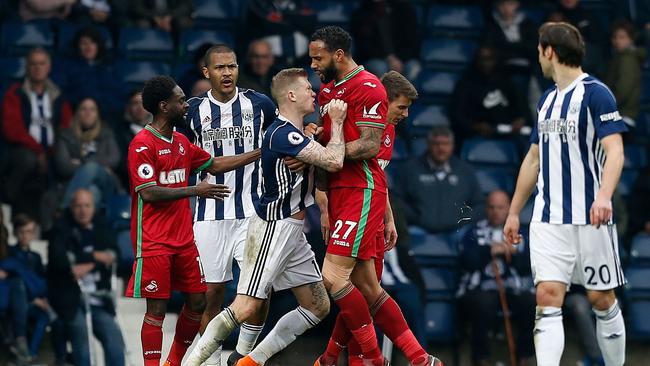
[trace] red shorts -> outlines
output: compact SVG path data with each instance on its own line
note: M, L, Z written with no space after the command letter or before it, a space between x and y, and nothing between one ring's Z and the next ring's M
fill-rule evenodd
M356 188L338 188L330 190L329 195L330 238L328 243L327 252L332 254L366 260L376 257L376 247L377 239L376 234L383 223L386 206L386 194L375 190Z
M134 262L132 274L126 292L126 297L147 298L166 299L170 297L172 290L188 293L205 293L207 289L198 251L196 245L192 243L183 248L176 254L161 255L137 258Z
M380 283L383 270L383 265L385 249L384 227L382 224L382 228L377 232L376 243L376 255L374 258L377 279Z

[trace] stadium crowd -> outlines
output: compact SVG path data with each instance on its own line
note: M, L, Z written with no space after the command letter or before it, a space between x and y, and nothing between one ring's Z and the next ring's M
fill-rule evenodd
M202 72L204 51L212 44L227 43L237 51L240 73L238 86L270 95L271 76L287 66L305 67L316 91L321 83L309 68L308 37L319 25L340 24L354 36L354 58L377 76L394 69L411 79L420 94L407 121L397 126L393 163L386 169L399 237L395 255L388 256L382 281L402 306L409 324L422 344L458 339L458 333L468 333L475 365L490 365L489 335L501 317L492 258L497 262L511 302L513 326L520 335L517 347L520 366L528 365L533 352L534 293L526 244L513 248L506 247L502 232L520 160L527 148L537 100L550 83L541 76L537 60L537 27L546 20L570 22L580 29L588 45L584 69L604 81L614 93L621 114L632 132L626 134L626 165L614 201L624 265L642 269L650 259L637 256L642 247L650 254L650 169L645 162L650 135L650 72L646 65L645 45L650 45L650 1L562 0L425 1L377 0L305 1L295 0L203 1L99 0L0 0L0 126L0 201L10 208L11 216L0 219L0 350L10 350L11 358L21 366L38 359L43 338L49 328L57 364L88 365L89 355L85 314L90 312L95 335L104 346L107 365L123 365L124 345L115 317L112 276L129 277L134 254L128 236L128 183L126 160L128 143L152 118L143 107L139 89L147 78L159 73L171 74L189 97L211 89ZM565 305L580 334L586 365L602 364L590 308L583 290L573 290ZM308 216L310 241L321 263L323 256L318 210L315 205ZM47 262L29 246L37 237L49 241ZM650 335L650 324L638 325L640 334ZM641 319L627 315L629 325L640 324ZM67 355L66 340L72 344L72 356Z

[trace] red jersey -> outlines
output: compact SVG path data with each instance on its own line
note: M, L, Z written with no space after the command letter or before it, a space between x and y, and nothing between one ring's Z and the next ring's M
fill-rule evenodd
M144 203L139 194L141 189L155 185L172 188L187 187L190 174L203 169L210 165L213 158L207 152L193 144L182 133L174 132L170 141L151 126L147 126L134 137L128 148L128 167L131 190L131 237L136 258L167 254L176 254L180 248L194 242L191 213L188 198L150 203Z
M384 169L388 166L392 156L395 137L395 126L391 124L387 124L382 139L382 143L379 152L376 157L378 161L381 168Z
M352 71L339 81L333 81L322 86L321 90L318 96L318 103L323 121L324 130L320 140L325 146L331 137L331 120L327 114L328 104L332 99L341 99L348 104L347 115L343 125L343 130L346 143L359 139L360 135L359 127L367 127L385 129L386 123L388 101L386 91L379 79L374 75L364 70L363 66L359 66ZM359 161L345 160L343 167L340 171L329 174L329 188L341 188L345 187L368 188L385 192L387 187L386 178L376 158Z

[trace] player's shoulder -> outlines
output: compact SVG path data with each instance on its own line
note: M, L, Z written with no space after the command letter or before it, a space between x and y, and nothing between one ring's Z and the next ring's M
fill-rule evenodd
M242 95L249 99L254 103L258 102L272 102L271 98L265 94L257 91L253 89L245 88L240 88L239 91L239 95Z
M372 95L376 95L386 97L387 94L385 89L378 77L368 71L362 70L354 79L355 91L360 94Z
M585 92L585 96L600 98L604 97L607 98L611 97L614 98L614 96L609 87L597 78L590 75L581 80L584 86Z
M145 128L144 128L136 134L133 138L130 143L130 146L138 144L141 144L152 145L155 140L154 139L155 136Z
M186 101L188 102L189 108L195 108L197 107L206 101L209 100L208 94L207 94L209 91L201 94L197 96L192 97Z

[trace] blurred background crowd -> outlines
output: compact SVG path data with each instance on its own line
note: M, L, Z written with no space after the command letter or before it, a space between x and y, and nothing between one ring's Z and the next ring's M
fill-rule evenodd
M102 345L106 365L124 365L125 343L116 317L122 278L129 277L133 255L128 232L130 219L126 157L129 141L151 120L138 91L144 81L157 74L171 74L189 97L211 89L201 72L203 52L212 44L225 43L237 51L240 73L238 86L269 94L271 76L286 66L306 67L316 91L321 83L310 69L307 47L311 33L321 25L341 25L353 35L353 58L376 75L395 69L409 78L421 94L406 121L397 127L393 161L387 170L399 237L397 248L387 259L383 282L397 300L422 344L448 343L456 350L463 344L471 351L466 364L493 365L489 346L503 333L495 272L496 268L507 290L520 365L531 364L534 297L527 246L506 247L501 233L522 155L526 152L537 100L550 83L542 77L537 62L537 28L545 21L568 21L580 29L588 46L584 69L604 81L613 92L630 131L625 137L625 167L614 201L622 254L629 285L621 291L630 340L650 340L650 171L646 159L650 138L650 65L646 60L646 46L650 44L650 1L646 0L439 0L0 0L0 201L3 205L0 227L0 351L0 362L87 365L92 355L88 340L91 331ZM573 288L565 304L578 336L581 362L589 366L601 363L590 306L580 288ZM321 258L325 254L319 230L318 208L311 207L308 238ZM529 201L521 224L528 225L533 204ZM52 361L42 355L43 348L51 349ZM331 327L324 325L317 330L325 335ZM281 304L269 316L283 313Z

